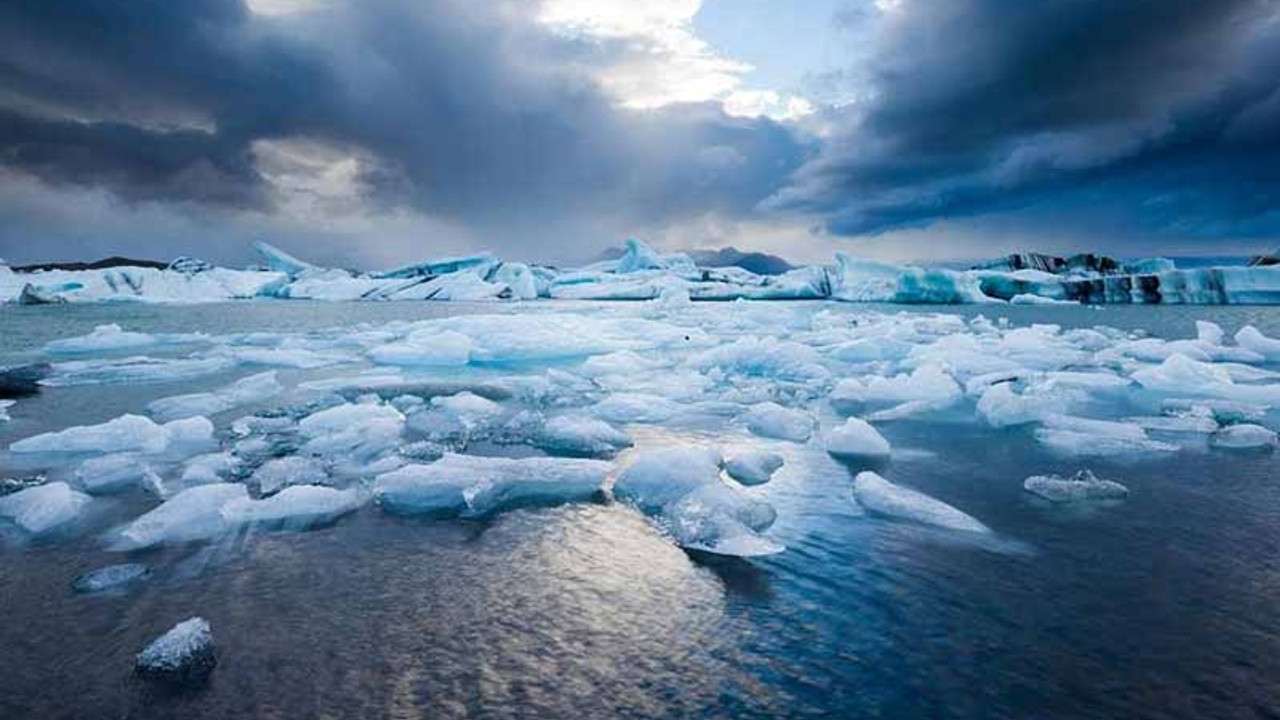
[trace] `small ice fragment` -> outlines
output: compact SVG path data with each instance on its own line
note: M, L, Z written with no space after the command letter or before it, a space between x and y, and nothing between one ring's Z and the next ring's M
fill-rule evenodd
M429 330L421 330L411 334L402 341L376 346L367 353L374 362L382 365L431 367L466 366L470 361L472 343L471 338L461 333L448 330L439 331Z
M183 468L181 479L182 483L189 486L223 482L229 476L236 472L240 466L240 458L229 452L218 452L199 455L187 461Z
M46 484L34 486L0 498L0 518L7 518L29 533L37 535L54 529L76 519L91 500L90 496L73 490L66 482L52 482Z
M136 657L136 671L142 675L170 681L189 682L199 681L208 675L217 664L214 642L209 623L201 617L193 617L178 624L148 645Z
M290 485L326 485L330 483L329 475L321 461L317 458L292 455L284 457L270 459L254 471L249 482L257 485L262 495L271 495Z
M227 531L229 527L221 512L223 506L234 500L249 497L245 485L229 483L216 483L183 490L162 504L123 527L111 547L115 550L129 550L145 548L162 543L176 543L213 538Z
M280 394L283 390L273 370L243 378L215 392L196 393L162 398L149 403L147 407L149 414L161 421L175 420L188 417L214 415L244 404L262 401Z
M154 473L148 464L139 456L133 453L118 453L86 459L75 471L76 480L80 488L86 492L95 495L107 494L124 491L136 485L152 483Z
M1277 433L1265 427L1254 424L1239 424L1224 427L1212 435L1211 442L1213 446L1226 449L1235 449L1274 448L1277 444Z
M16 404L16 400L0 400L0 422L7 422L11 420L11 418L8 412L8 408L9 408Z
M54 354L72 354L121 350L138 348L154 344L156 340L153 336L143 333L125 331L117 324L98 325L91 334L50 342L45 347L46 352Z
M796 442L805 442L811 437L816 424L815 418L808 412L787 408L772 402L765 402L753 406L743 414L742 419L748 430L754 434L763 437L781 439Z
M846 459L881 460L889 458L891 450L890 444L877 430L860 418L849 417L843 425L825 432L824 442L827 452L833 456Z
M681 411L680 405L662 396L638 393L614 393L592 407L591 413L607 421L626 424L637 423L662 423Z
M759 450L747 450L735 453L725 461L725 469L730 476L744 486L757 486L769 482L775 472L783 466L785 461L782 456L777 453Z
M890 482L874 472L864 471L856 476L854 484L854 497L869 512L901 520L966 532L991 533L989 529L976 519L945 503L911 489Z
M1122 500L1130 494L1128 488L1117 482L1099 479L1089 469L1084 469L1069 478L1054 475L1048 476L1032 476L1023 481L1025 490L1046 500L1057 503L1065 503L1096 500Z
M286 529L299 530L318 524L327 523L359 508L367 498L356 489L342 490L312 485L293 485L268 498L253 500L246 497L234 499L223 506L221 512L227 523L234 526L248 524L283 525Z
M632 446L632 441L628 436L607 423L591 417L563 415L552 419L544 425L535 442L538 447L552 453L579 455L601 455L617 451Z
M409 465L379 476L374 485L374 496L383 507L396 513L447 516L482 517L514 507L555 505L589 500L596 496L612 468L609 462L587 459L535 457L519 459L448 454L436 462L426 465Z
M164 428L142 416L126 414L100 425L70 427L62 431L42 434L12 443L10 450L16 453L106 453L129 451L155 453L163 451L169 442L169 435Z
M74 581L74 588L76 592L84 594L102 592L138 580L143 580L150 576L151 570L147 565L138 563L124 563L99 568L81 575Z

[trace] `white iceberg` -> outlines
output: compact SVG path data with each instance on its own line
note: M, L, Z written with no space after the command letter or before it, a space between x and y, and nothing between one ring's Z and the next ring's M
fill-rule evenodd
M569 458L506 458L448 454L428 465L409 465L379 476L374 484L374 498L385 508L397 513L472 517L485 516L512 508L537 505L556 505L591 500L599 493L612 468L610 463L596 460Z
M1121 500L1127 498L1129 494L1128 488L1117 482L1099 479L1090 470L1084 469L1069 478L1054 475L1029 477L1024 482L1024 490L1053 503L1066 503L1103 500Z
M770 401L752 406L740 418L749 431L758 436L786 440L801 443L808 441L814 432L817 422L813 415L805 411L786 408Z
M1239 424L1225 427L1212 434L1211 443L1214 447L1229 449L1270 449L1276 447L1278 440L1277 433L1263 426L1252 424Z
M52 482L25 489L0 498L0 517L11 521L26 532L37 535L56 529L78 518L91 501L91 497L76 491L64 482Z
M542 428L535 442L538 447L555 454L590 455L601 455L611 453L631 446L632 442L629 436L605 422L595 418L572 415L562 415L549 420Z
M182 395L159 399L149 403L147 407L149 414L161 421L165 421L190 417L214 415L244 405L269 399L283 392L283 387L278 381L274 370L242 378L217 391Z
M876 429L860 418L850 417L841 426L828 430L825 434L823 440L825 448L829 454L840 459L870 461L879 461L887 459L891 452L891 445Z
M854 482L854 496L858 503L869 512L899 520L964 532L983 533L991 532L984 524L967 514L947 504L914 490L890 482L874 472L864 471L857 475Z
M764 484L770 481L774 473L785 464L784 458L778 453L760 450L743 450L735 452L725 460L724 466L727 473L735 480L745 486L755 486Z

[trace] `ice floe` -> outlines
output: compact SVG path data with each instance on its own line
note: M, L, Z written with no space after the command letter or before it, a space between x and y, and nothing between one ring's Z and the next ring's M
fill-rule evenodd
M198 682L210 673L217 664L217 656L210 624L202 617L193 617L179 623L146 646L136 657L135 669L141 675L169 681L186 682Z
M8 520L27 532L36 535L54 530L75 520L91 502L91 497L72 489L66 482L52 482L25 489L0 498L0 518Z
M409 465L379 476L373 486L374 498L385 508L396 513L441 516L481 517L512 508L537 505L555 505L592 499L599 493L612 468L611 463L596 460L571 458L503 458L447 454L439 460L425 465Z
M854 497L862 507L871 513L899 520L963 532L984 533L992 532L984 524L967 514L947 504L912 489L892 483L874 472L864 471L857 475L854 482Z
M1026 491L1053 503L1067 503L1106 500L1121 500L1127 498L1129 494L1128 488L1118 482L1099 479L1089 469L1084 469L1069 477L1062 477L1057 475L1028 477L1023 484Z
M776 520L776 512L770 503L747 496L724 482L720 476L723 458L717 450L693 447L675 447L641 452L617 479L613 487L614 497L635 507L655 520L683 548L716 554L744 557L774 554L783 550L784 546L762 535Z
M826 431L823 438L824 448L833 456L842 459L874 462L887 459L891 452L891 445L875 428L860 418L850 417L841 425Z

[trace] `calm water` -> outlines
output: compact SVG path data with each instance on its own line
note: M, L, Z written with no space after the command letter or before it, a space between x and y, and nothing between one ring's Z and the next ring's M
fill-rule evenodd
M1100 476L1123 480L1133 492L1126 504L1070 512L1033 502L1020 488L1028 474L1073 471L1078 465L1044 455L1026 430L998 431L970 423L897 422L883 428L896 450L892 477L970 512L999 533L1001 541L973 544L938 531L864 518L850 496L850 470L805 447L782 447L789 463L766 489L781 518L770 535L789 546L784 554L747 562L692 556L675 548L634 512L611 504L512 512L485 523L395 518L368 508L329 527L301 534L247 533L222 542L120 555L102 551L98 532L136 515L151 504L141 494L106 501L79 535L0 549L0 718L809 718L1280 718L1280 482L1274 455L1185 452L1137 464L1091 463ZM14 361L51 339L81 334L106 321L149 332L299 330L474 311L461 305L246 303L182 308L129 305L0 309L4 361ZM1213 319L1231 332L1246 321L1280 337L1280 310L1263 308L1136 308L957 308L1027 322L1148 329L1155 335L1188 336L1196 318ZM0 444L52 427L103 421L160 397L226 381L216 376L192 385L52 389L16 408L14 422L0 426ZM220 648L220 664L205 687L177 693L132 678L132 654L158 634L193 613L209 618ZM153 565L155 577L114 596L78 597L69 588L78 573L129 559ZM692 428L636 430L640 447L698 436Z

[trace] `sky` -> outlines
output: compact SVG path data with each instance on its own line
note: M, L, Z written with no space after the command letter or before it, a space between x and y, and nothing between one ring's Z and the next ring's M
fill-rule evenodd
M1254 253L1280 246L1280 0L460 0L9 0L0 4L0 256L11 262L87 259L116 254L164 259L186 254L232 265L250 262L252 240L270 241L319 263L370 269L486 248L509 259L562 263L585 260L633 235L670 250L732 246L778 253L798 262L825 262L836 249L868 257L916 261L987 257L1014 251L1098 251L1123 256Z

